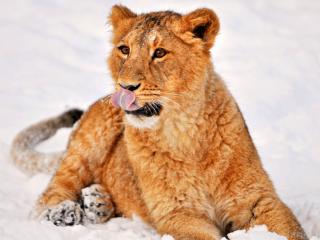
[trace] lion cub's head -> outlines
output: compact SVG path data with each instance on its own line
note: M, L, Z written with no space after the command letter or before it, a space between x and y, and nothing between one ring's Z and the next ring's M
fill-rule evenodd
M157 12L137 15L124 6L115 5L109 18L113 28L113 41L114 47L109 58L109 66L118 91L111 97L114 105L122 107L130 124L142 128L150 128L154 126L164 113L170 114L170 108L178 106L183 109L188 104L192 104L203 98L207 72L210 67L210 55L209 51L219 30L219 22L217 16L212 10L204 8L196 10L188 14L184 15L169 11Z

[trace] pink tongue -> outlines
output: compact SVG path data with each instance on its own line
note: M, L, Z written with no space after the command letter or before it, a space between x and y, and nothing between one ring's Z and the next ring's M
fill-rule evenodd
M111 98L112 104L117 107L120 107L125 110L129 111L133 111L138 109L139 107L135 102L135 96L134 92L121 88L119 91L114 93Z

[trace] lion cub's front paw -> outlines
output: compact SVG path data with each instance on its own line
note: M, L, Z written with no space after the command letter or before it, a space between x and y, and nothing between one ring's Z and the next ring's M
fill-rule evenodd
M80 224L82 221L83 215L83 211L80 206L80 204L69 200L66 200L55 206L47 209L43 216L46 220L50 221L56 225L57 226L70 226Z
M95 184L83 189L82 190L82 203L84 211L84 220L83 218L84 223L101 223L105 222L114 215L114 207L110 196L100 185L96 184Z

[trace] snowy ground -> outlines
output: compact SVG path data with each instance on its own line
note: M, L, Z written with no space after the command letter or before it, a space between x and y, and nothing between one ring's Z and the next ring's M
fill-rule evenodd
M157 1L120 1L137 12L169 8L184 12L203 6L214 8L221 19L222 27L213 54L216 69L224 78L238 101L246 119L265 166L274 182L279 194L293 209L304 226L309 236L320 236L320 142L320 29L318 25L320 21L320 1L316 0L303 1L299 0L253 0L175 1L163 0ZM87 0L1 0L0 7L0 156L0 239L79 239L83 240L100 239L160 239L152 230L137 220L115 219L104 225L87 227L81 226L62 228L29 221L27 215L37 196L45 186L51 176L39 175L29 179L11 165L8 153L10 143L16 133L25 126L74 106L85 108L96 99L112 91L112 84L105 66L105 59L109 48L110 29L106 24L106 16L110 8L117 1ZM232 234L231 239L282 239L260 229L252 231L245 236L240 232ZM58 136L42 146L42 150L58 150L64 147L69 131L60 131ZM169 235L161 239L170 240Z

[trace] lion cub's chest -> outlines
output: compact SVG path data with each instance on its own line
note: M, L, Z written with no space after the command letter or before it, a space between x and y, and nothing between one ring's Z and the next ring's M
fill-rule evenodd
M173 153L159 151L153 146L146 146L138 143L128 144L128 156L134 172L138 179L139 187L141 188L142 196L151 214L165 214L178 209L185 208L192 208L209 215L212 215L213 211L211 204L211 200L209 196L209 190L200 169L196 165L187 164L180 159L174 157Z

